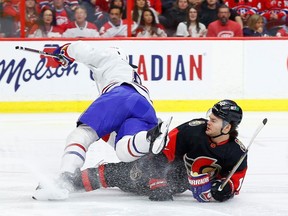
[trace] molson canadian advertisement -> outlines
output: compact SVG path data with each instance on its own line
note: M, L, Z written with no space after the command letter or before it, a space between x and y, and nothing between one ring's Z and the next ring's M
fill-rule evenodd
M178 40L121 40L88 40L87 42L97 49L103 49L107 47L115 46L125 50L129 57L130 62L138 66L137 71L144 85L149 89L151 96L157 107L173 107L177 111L193 111L204 104L209 104L213 101L229 98L240 101L249 110L283 110L288 111L288 40ZM59 67L52 58L38 53L15 49L17 47L24 47L51 53L58 47L71 41L40 41L21 40L17 41L0 41L0 103L2 111L9 112L11 103L20 106L18 102L25 103L41 102L49 106L59 106L55 103L80 103L84 101L89 102L93 101L100 94L88 68L79 62L75 62L65 68ZM269 103L266 108L262 105ZM170 111L164 109L159 111Z

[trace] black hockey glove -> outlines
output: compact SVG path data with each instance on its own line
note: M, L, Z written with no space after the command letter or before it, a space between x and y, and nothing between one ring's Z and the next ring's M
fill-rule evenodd
M167 181L164 179L152 179L149 181L150 191L151 191L149 197L150 200L153 201L162 201L173 200L173 198L172 194L167 185Z
M212 197L217 201L222 202L227 200L233 197L233 191L232 187L234 187L228 182L225 186L222 191L220 191L218 190L223 181L220 180L216 180L212 182L212 186L211 191Z

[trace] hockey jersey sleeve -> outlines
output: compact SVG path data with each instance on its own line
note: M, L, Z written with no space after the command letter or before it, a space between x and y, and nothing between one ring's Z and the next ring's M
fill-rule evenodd
M101 49L97 49L86 42L82 41L78 41L70 44L67 50L69 56L73 58L77 61L87 65L92 65L97 68L103 65L108 64L109 64L109 62L112 58L111 53L110 53L106 50Z
M239 194L240 189L241 189L244 178L246 174L247 168L244 169L240 171L235 172L234 175L232 175L231 179L230 179L233 185L233 190L235 195Z

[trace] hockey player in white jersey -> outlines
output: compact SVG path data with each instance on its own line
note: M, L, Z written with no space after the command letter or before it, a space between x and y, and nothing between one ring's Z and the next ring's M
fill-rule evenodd
M78 119L77 126L70 134L67 139L60 171L62 173L74 173L77 168L81 168L85 162L86 154L90 145L101 138L110 144L115 150L120 161L127 162L133 161L149 153L158 154L165 147L166 143L168 129L172 118L159 123L149 95L148 89L142 85L140 77L128 61L128 56L121 50L115 47L111 47L104 50L91 46L86 42L78 41L63 45L53 53L59 57L56 60L59 64L65 67L76 61L85 64L93 73L93 77L97 85L101 95L86 109ZM61 199L66 197L56 193L51 194L42 187L40 182L40 186L32 198L37 199ZM66 177L60 175L63 180ZM61 186L66 185L61 183Z

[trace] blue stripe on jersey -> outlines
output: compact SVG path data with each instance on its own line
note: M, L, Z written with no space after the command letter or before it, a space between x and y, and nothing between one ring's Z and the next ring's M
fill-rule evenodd
M66 151L64 155L68 154L72 154L76 155L82 159L84 162L85 160L85 158L79 153L75 151L67 151L67 153Z
M135 136L133 136L132 140L132 144L135 151L140 154L147 154L143 152L141 152L136 148L136 146L134 140L135 140Z

